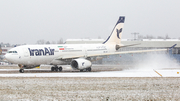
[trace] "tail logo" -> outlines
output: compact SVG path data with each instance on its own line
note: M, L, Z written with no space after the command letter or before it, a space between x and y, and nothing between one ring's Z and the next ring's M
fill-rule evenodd
M122 27L120 30L116 29L118 39L119 38L120 39L119 35L122 31Z

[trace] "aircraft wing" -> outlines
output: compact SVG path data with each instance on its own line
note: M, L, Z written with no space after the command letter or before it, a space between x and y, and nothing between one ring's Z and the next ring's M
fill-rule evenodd
M100 54L88 55L88 57L96 56L100 56L111 55L123 54L134 53L138 53L151 52L163 51L167 51L167 49L156 49L154 50L145 50L131 51L124 51L120 52L106 53Z
M151 52L163 51L167 51L167 49L156 49L152 50L144 50L132 51L128 51L116 52L108 53L96 54L82 55L72 55L74 56L70 55L62 56L57 58L57 60L71 59L75 58L79 58L84 57L84 58L88 57L99 56L105 56L110 55L123 54L134 53L138 53Z
M144 50L130 51L126 51L118 52L108 53L98 54L88 55L88 57L99 56L111 55L122 54L135 53L139 53L152 52L165 51L167 51L172 49L178 44L174 44L174 45L167 49L156 49L148 50Z
M113 52L109 53L95 54L91 54L87 55L89 54L85 55L75 55L71 56L73 55L68 55L62 56L56 59L64 60L62 59L68 59L79 58L83 57L84 58L96 56L102 56L113 55L122 54L137 53L153 52L163 51L167 51L170 50L176 46L178 44L176 44L174 45L168 49L159 49L145 50L130 51Z

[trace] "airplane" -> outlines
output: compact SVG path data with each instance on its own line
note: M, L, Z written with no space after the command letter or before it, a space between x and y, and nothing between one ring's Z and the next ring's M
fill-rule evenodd
M59 66L57 65L65 65L69 64L72 68L76 70L80 70L80 72L89 72L91 71L92 61L94 61L100 58L102 57L100 56L105 56L118 54L137 53L147 52L160 51L167 51L167 49L159 49L149 50L129 51L118 51L118 49L125 47L132 46L138 44L126 45L121 44L121 37L124 24L125 20L125 16L120 16L112 32L105 42L101 44L60 44L40 45L24 45L15 47L11 49L6 53L5 58L10 62L18 65L20 68L19 72L24 74L24 69L30 69L38 67L43 64L50 65L52 65L51 70L52 71L62 71L62 66L57 67ZM171 47L171 48L175 47L175 45Z

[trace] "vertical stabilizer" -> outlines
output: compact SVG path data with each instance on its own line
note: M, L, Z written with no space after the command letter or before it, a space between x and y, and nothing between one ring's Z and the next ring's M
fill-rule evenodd
M124 16L120 16L118 21L115 26L111 34L107 39L104 43L103 41L103 44L120 44L121 42L121 37L124 23L125 19L125 17Z

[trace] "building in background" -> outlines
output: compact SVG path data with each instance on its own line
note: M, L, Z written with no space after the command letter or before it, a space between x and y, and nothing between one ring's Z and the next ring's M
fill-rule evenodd
M104 39L67 39L65 42L65 44L97 44L105 42L104 41Z

